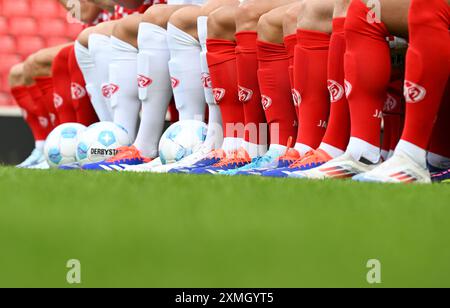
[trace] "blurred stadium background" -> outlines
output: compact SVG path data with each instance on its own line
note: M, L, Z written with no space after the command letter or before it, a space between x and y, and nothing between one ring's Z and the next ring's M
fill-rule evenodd
M33 147L33 141L30 133L26 125L22 120L21 113L10 94L8 82L8 73L12 66L23 61L31 54L43 48L54 46L73 41L81 30L81 24L68 21L67 10L55 0L0 0L0 141L0 163L9 164L17 163L27 156Z

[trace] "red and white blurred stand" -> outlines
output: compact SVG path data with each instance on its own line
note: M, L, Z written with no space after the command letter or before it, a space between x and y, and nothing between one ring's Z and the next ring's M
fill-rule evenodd
M16 163L26 155L28 151L31 136L21 118L21 112L17 107L9 92L8 77L9 71L12 66L23 61L31 54L41 49L66 43L74 40L82 28L81 24L69 23L67 19L67 12L56 0L0 0L0 141L0 162ZM15 140L11 145L6 142L11 134ZM25 145L26 149L21 148Z

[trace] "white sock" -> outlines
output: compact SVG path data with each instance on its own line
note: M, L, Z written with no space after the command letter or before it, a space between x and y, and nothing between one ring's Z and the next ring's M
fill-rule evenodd
M374 164L379 163L381 158L381 149L359 138L351 137L348 147L346 152L352 156L355 160L359 161L363 158L369 161Z
M172 91L168 63L170 56L167 41L167 31L159 26L144 22L139 25L138 44L139 48L138 63L139 97L142 101L142 110L141 121L138 135L136 139L135 145L141 152L145 156L153 158L158 156L158 145L164 128L165 118L168 106L172 97Z
M112 117L103 99L101 92L101 86L98 81L94 59L92 58L89 50L77 41L76 40L74 49L77 61L86 83L86 89L90 96L91 102L95 111L97 115L101 121L111 121Z
M279 158L280 157L286 154L288 148L285 146L277 144L271 144L269 147L269 148L268 152L272 152L270 153L277 152L279 154Z
M263 156L264 155L267 153L267 145L261 145L248 142L244 140L243 142L242 140L242 146L247 152L252 159Z
M304 144L300 143L296 143L295 147L293 148L296 150L300 153L301 156L303 156L310 151L313 150L312 148Z
M45 141L39 140L37 141L35 141L35 148L40 151L43 152L44 150Z
M102 100L107 107L112 119L113 112L108 95L107 91L109 84L109 65L111 61L111 41L109 36L98 34L91 34L89 37L89 51L92 58L95 64L95 68L96 80L100 86L100 89L95 89L101 91L101 96Z
M397 146L395 152L401 152L407 155L418 164L425 169L427 168L426 159L427 158L427 154L426 150L419 147L409 142L402 140L401 139Z
M111 41L112 50L110 68L110 86L113 89L111 97L111 105L114 111L114 122L127 130L131 139L135 141L138 120L141 103L138 96L137 69L137 60L138 50L130 44L112 36Z
M441 156L441 155L430 152L428 152L427 156L427 160L430 165L436 168L440 169L444 169L446 170L450 168L450 158L448 157Z
M319 148L323 150L329 155L333 158L336 158L344 154L345 152L340 149L326 143L324 143L322 142Z
M225 137L223 142L222 149L228 154L238 150L242 145L243 139L241 138Z
M206 45L207 35L207 23L208 17L204 16L200 16L197 22L199 39L202 50L200 54L200 60L204 93L207 105L208 105L208 115L209 119L208 124L208 130L205 142L205 145L213 149L218 149L222 146L223 140L222 118L220 108L216 103L214 98L207 58L207 49Z
M389 154L390 152L386 150L381 150L381 156L384 161L388 160L389 156Z
M169 23L167 30L167 42L169 47L170 53L169 69L172 80L173 91L177 108L179 114L180 120L195 120L204 121L205 113L205 99L203 87L201 79L201 70L200 59L201 47L198 41L192 36Z

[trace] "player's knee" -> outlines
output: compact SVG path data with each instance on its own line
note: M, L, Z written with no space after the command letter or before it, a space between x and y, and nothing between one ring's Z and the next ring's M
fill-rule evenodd
M252 31L257 29L258 22L261 16L261 14L258 9L258 0L248 0L240 5L237 10L236 17L236 24L238 31Z
M227 6L218 9L209 14L208 19L208 38L214 38L234 40L234 36L236 31L236 27L235 18L236 8L232 7L227 7Z
M304 9L305 2L301 1L296 5L292 7L287 10L283 20L283 28L285 35L292 34L294 34L297 28L297 25L299 21L302 16Z
M350 7L351 0L335 0L333 17L336 18L342 17L346 17L348 9L349 5Z
M201 8L198 6L189 6L179 10L172 14L169 20L170 23L179 29L195 37L197 36L197 20L200 15L201 17Z
M282 31L283 19L281 12L272 11L263 15L262 15L258 22L257 27L258 36L262 39L270 42L273 35Z
M15 65L10 69L8 77L8 81L11 88L23 85L25 84L24 71L24 63L20 63Z
M52 60L49 56L47 50L44 49L39 51L32 55L27 58L24 64L24 70L26 78L31 79L35 77L44 76L48 76L51 74L51 70Z
M303 16L298 23L298 27L302 29L316 31L331 33L332 31L332 23L334 8L334 0L309 0L305 1L303 9Z
M154 5L148 9L142 17L142 22L150 23L159 26L163 28L167 28L167 24L173 12L173 10L170 6L164 5Z
M114 24L112 31L113 36L124 41L129 41L133 42L137 39L139 25L142 20L142 16L138 14L134 14L136 15L131 15L124 18Z
M93 34L93 28L91 27L92 28L87 28L82 31L78 36L77 39L78 43L79 43L85 47L88 48L89 37L92 32Z

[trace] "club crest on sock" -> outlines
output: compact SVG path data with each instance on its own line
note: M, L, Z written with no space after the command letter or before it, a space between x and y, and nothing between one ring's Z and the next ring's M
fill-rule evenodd
M64 101L63 99L59 94L55 93L54 92L54 96L53 100L55 109L57 109L61 107L63 105Z
M345 86L345 93L347 98L349 97L352 91L353 87L351 83L349 81L345 80L344 82Z
M239 86L239 101L243 103L247 102L251 100L253 96L253 91L249 89L242 86Z
M71 91L72 99L76 99L77 100L82 98L86 96L86 90L80 84L73 82L71 84Z
M225 96L226 92L226 90L222 88L215 88L213 89L214 99L216 104L220 104L220 103Z
M202 76L201 78L203 86L203 87L208 89L212 88L212 82L210 74L204 72L203 74L202 72Z
M333 103L337 102L343 98L345 94L345 90L343 86L336 81L330 79L330 80L327 81L328 85L328 89L330 93L330 101Z
M389 112L394 110L397 106L398 102L397 101L392 95L388 94L385 102L384 109L385 112Z
M404 93L405 98L407 103L417 103L425 99L427 92L425 88L417 84L410 81L405 80Z
M46 128L48 127L49 123L48 119L44 117L38 117L38 120L41 127Z
M180 84L180 80L179 80L176 78L175 77L171 77L171 81L172 87L173 89L177 88Z
M138 75L137 79L139 88L146 88L150 86L153 82L153 80L148 77L147 77L143 75Z
M272 104L272 99L269 97L265 95L262 95L262 105L264 110L265 110L269 109Z
M294 107L295 106L299 107L302 101L302 98L300 92L296 89L292 89L292 95L294 103Z
M109 99L119 90L119 86L118 86L114 84L105 84L102 88L102 94L105 98Z

